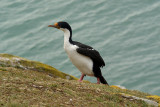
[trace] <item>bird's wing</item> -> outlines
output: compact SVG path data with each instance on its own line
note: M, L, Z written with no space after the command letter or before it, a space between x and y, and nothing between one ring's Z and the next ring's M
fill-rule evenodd
M74 44L81 48L94 49L90 46L86 45L79 42L74 41Z
M91 47L87 45L81 44L83 43L75 42L75 45L78 45L79 49L78 47L77 50L78 53L83 55L86 56L90 57L94 62L95 63L100 67L101 67L105 66L105 62L104 61L100 55L98 51L97 51Z

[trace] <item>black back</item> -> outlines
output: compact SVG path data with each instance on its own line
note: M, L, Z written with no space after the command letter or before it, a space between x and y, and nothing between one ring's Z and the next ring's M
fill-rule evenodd
M98 51L87 45L85 45L81 43L74 41L73 43L79 47L78 49L77 47L77 52L83 55L90 57L95 64L99 67L101 67L105 66L105 62L104 61L100 55Z

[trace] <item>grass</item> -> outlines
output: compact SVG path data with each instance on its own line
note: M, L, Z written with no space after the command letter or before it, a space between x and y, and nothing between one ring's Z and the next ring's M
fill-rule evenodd
M60 77L64 79L76 80L78 79L72 76L62 72L53 67L42 63L37 61L27 60L27 59L12 55L8 54L0 54L0 66L3 67L10 67L22 69L27 69L35 71L42 72L49 74L51 76L56 77ZM4 70L6 69L2 68L0 70Z
M133 100L126 98L121 95L121 93L128 95L137 96L137 97L146 98L154 100L158 102L159 101L159 97L157 96L153 96L149 94L141 92L134 90L121 89L115 86L111 87L101 84L96 84L87 82L83 82L79 83L76 79L75 77L71 76L71 80L65 79L64 80L64 76L70 76L68 75L63 73L58 77L59 76L54 76L54 71L50 66L46 65L44 66L41 62L31 61L23 59L23 60L22 64L20 64L21 60L18 61L18 64L12 61L12 59L12 58L16 56L4 54L0 54L0 107L26 107L30 106L39 107L69 107L79 107L83 106L100 107L122 107L126 106L133 107L152 107L152 106L145 103L144 101L140 100ZM33 69L23 69L20 65L22 65L26 67L27 68L27 66L31 67ZM9 57L9 61L8 59L7 62L3 62L6 57ZM50 73L45 73L48 72L52 72L52 76ZM36 69L34 69L34 66L36 66ZM40 73L39 71L39 67L41 71ZM58 73L62 73L59 70ZM10 59L12 62L12 66L11 64Z
M54 106L96 106L94 107L101 106L117 106L121 107L125 106L136 107L143 107L150 106L145 103L145 102L137 100L132 101L128 99L122 97L119 93L124 93L145 98L150 95L148 94L136 91L127 90L123 90L110 87L100 84L100 85L92 83L79 83L78 81L74 80L70 80L52 77L46 74L41 72L37 72L30 70L24 70L16 68L8 67L0 67L0 69L6 69L0 71L0 106L11 107L35 106L39 107L40 106L49 106L47 107Z

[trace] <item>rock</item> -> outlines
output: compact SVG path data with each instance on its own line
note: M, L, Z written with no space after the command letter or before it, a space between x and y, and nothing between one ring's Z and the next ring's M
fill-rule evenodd
M52 77L59 77L65 79L73 80L77 80L77 78L62 72L53 67L42 63L37 61L32 61L27 59L12 55L8 54L0 54L0 66L3 67L12 67L27 70L25 69L41 72L48 73L48 75L52 75Z
M147 104L152 105L158 107L160 105L155 101L154 101L147 99L134 96L129 95L127 94L121 93L122 97L132 100L141 100L147 103Z

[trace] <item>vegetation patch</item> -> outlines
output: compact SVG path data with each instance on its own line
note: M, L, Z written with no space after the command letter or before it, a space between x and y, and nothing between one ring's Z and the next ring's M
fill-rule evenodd
M56 76L58 75L53 73L56 72L50 66L46 65L42 67L43 64L39 62L34 61L30 61L22 58L17 62L15 63L13 60L15 56L11 55L12 56L8 55L0 54L0 62L4 64L4 66L0 66L0 107L25 107L32 106L37 107L41 106L42 107L58 106L66 107L70 106L77 107L82 106L86 107L90 106L97 107L122 107L126 106L133 107L153 107L156 105L151 105L140 99L133 99L129 97L131 96L135 96L138 98L149 99L158 102L159 100L159 96L154 96L154 97L149 94L141 92L134 90L123 89L112 86L112 87L107 86L102 84L98 84L82 82L81 83L77 81L75 77L71 76L74 79L67 80L69 79L64 79L64 75L70 76L70 75L64 74L62 72L62 76ZM6 61L6 57L9 59L8 62L4 62ZM18 67L14 66L12 65L17 65ZM28 69L26 69L22 68L24 67ZM19 58L21 57L17 57L15 58ZM7 64L9 65L11 66L7 66ZM52 76L50 75L48 74L52 74ZM23 67L19 66L22 65ZM49 70L52 69L53 71ZM29 68L32 67L32 69ZM27 61L29 62L24 62ZM40 67L40 72L39 70Z
M77 80L78 79L72 76L62 72L51 66L41 63L42 62L27 60L27 59L16 56L15 56L8 54L0 54L0 66L3 67L12 67L20 69L26 70L26 69L35 71L47 73L49 75L53 77L59 77L65 79L73 80Z

